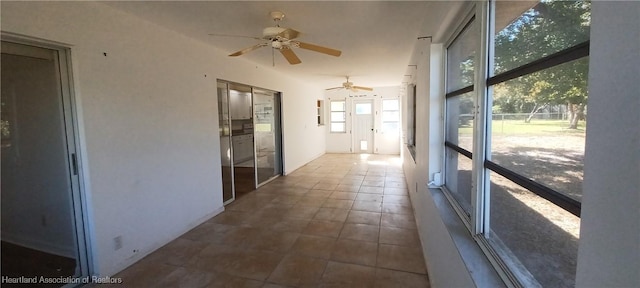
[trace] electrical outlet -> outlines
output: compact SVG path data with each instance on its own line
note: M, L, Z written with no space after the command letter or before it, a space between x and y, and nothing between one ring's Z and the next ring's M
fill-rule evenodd
M122 236L118 236L113 238L114 248L114 250L118 250L122 248L123 245L122 240Z

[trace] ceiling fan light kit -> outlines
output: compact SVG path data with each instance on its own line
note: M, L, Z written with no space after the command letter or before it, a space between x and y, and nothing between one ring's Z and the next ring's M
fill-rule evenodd
M284 18L285 14L279 11L274 11L269 14L276 24L276 27L267 27L263 29L261 38L256 37L238 36L237 37L251 38L266 41L238 51L228 55L233 57L240 56L265 46L269 46L273 49L277 49L291 65L299 64L302 62L297 56L293 50L299 48L329 55L337 57L341 55L342 51L309 43L293 40L299 36L301 33L293 29L280 27L279 23ZM214 34L209 34L215 36L232 36L234 35Z

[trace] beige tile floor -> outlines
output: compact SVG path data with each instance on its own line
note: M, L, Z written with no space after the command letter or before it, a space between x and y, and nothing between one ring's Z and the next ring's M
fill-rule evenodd
M287 176L282 177L238 199L226 207L226 211L207 221L118 274L126 287L429 287L424 261L403 173L397 156L342 154L326 154Z

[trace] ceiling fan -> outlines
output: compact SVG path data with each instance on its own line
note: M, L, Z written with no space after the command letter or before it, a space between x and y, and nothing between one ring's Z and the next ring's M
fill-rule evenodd
M346 76L346 82L343 82L341 87L335 87L326 89L326 90L343 89L352 90L350 91L356 92L359 90L373 91L373 88L368 87L358 86L353 85L353 83L349 81L349 76Z
M263 29L263 34L261 38L257 37L217 34L208 34L214 36L219 36L242 37L255 39L263 41L263 42L230 54L229 56L239 56L250 52L262 47L270 46L272 48L272 52L278 50L291 65L299 64L302 62L293 51L294 48L300 48L317 52L337 57L341 55L341 51L334 49L295 40L299 36L300 32L290 28L280 27L279 23L285 17L284 13L277 11L270 12L271 17L275 23L275 27L267 27Z

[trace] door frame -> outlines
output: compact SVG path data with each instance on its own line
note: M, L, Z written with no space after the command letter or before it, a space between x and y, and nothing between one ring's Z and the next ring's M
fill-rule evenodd
M368 143L368 148L367 150L371 149L371 152L366 152L366 154L376 154L375 144L376 132L376 98L362 98L360 99L353 99L351 105L351 132L352 130L351 137L352 148L353 153L358 154L365 154L361 150L358 143L357 138L358 133L357 126L357 122L358 115L356 112L356 108L357 104L362 103L367 103L371 104L371 119L372 127L370 132L371 134L371 143Z
M220 78L216 78L217 83L225 83L226 85L228 99L228 103L229 114L231 114L231 102L229 94L230 89L229 84L245 86L251 88L251 106L254 129L255 129L255 114L253 101L254 89L273 92L278 100L278 108L280 112L279 119L277 119L280 126L279 135L276 135L276 141L279 141L280 145L279 149L280 163L280 174L272 177L262 183L258 183L257 166L257 156L255 134L255 130L253 134L254 138L253 143L254 177L254 184L256 189L274 180L280 176L286 175L285 172L284 138L283 111L283 93L279 91L275 90L228 80ZM223 203L225 205L232 203L236 199L234 166L233 151L233 143L231 139L234 133L230 133L230 138L232 181L233 198ZM231 121L231 115L227 121Z
M67 162L69 166L70 175L71 197L73 213L73 220L76 260L76 271L74 276L81 277L86 277L94 274L93 244L92 218L89 214L87 180L88 171L84 163L84 156L87 152L85 139L82 127L83 120L80 116L77 105L78 101L75 89L71 49L72 45L63 43L6 32L0 32L0 40L7 42L57 51L56 63L59 68L56 75L60 80L65 135L64 135L67 145Z

